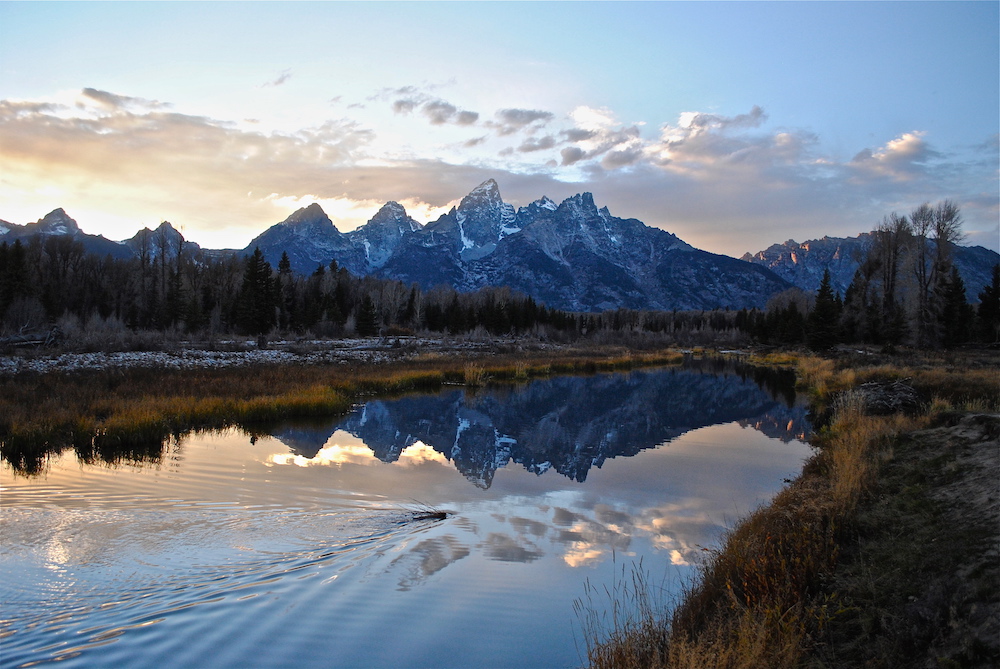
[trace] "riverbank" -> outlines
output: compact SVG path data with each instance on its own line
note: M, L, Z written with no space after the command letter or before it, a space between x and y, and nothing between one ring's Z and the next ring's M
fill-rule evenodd
M816 439L819 451L800 476L772 501L736 526L676 607L667 613L645 606L645 614L590 644L588 656L592 667L993 667L1000 658L998 635L997 517L1000 416L1000 378L995 354L934 357L911 355L905 360L854 356L832 359L787 355L756 359L759 363L796 365L802 387L810 392L817 414L828 418ZM895 386L915 389L920 406L886 414L886 395ZM643 601L644 593L629 592L624 599Z
M358 400L375 394L388 395L417 390L437 390L447 383L476 387L492 381L516 382L553 374L606 371L678 363L685 355L673 350L643 350L606 346L579 347L504 341L471 342L442 340L419 345L351 341L349 346L283 353L300 357L295 363L264 357L232 364L192 365L158 364L124 365L109 364L43 367L43 371L28 370L0 376L0 448L3 456L18 472L40 472L48 455L71 447L87 459L112 459L159 449L164 440L195 430L239 426L251 431L283 419L344 414ZM315 356L340 356L345 350L362 356L316 362ZM33 359L49 363L62 357L48 356Z
M912 355L889 357L854 351L833 359L782 353L738 358L755 364L794 367L824 426L816 439L821 451L788 488L734 529L668 619L650 607L648 619L608 634L589 648L594 667L827 667L992 666L977 658L995 656L996 578L997 429L991 417L962 422L964 416L1000 412L1000 355L983 352L933 357ZM672 350L502 342L439 343L437 348L376 340L342 347L359 358L313 361L310 356L332 354L332 350L281 350L299 361L255 359L234 364L182 367L171 365L109 365L22 371L0 377L0 436L4 457L18 470L29 474L43 469L47 455L72 446L83 458L129 457L193 429L259 425L286 417L345 413L360 398L454 385L477 387L493 381L515 382L552 374L606 371L680 362L685 354ZM892 395L893 386L914 388L918 402ZM25 360L54 360L56 356L36 356Z

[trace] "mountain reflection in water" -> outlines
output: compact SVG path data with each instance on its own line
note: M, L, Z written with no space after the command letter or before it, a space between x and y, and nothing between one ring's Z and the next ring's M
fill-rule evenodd
M810 429L789 377L707 361L696 367L542 379L528 384L369 401L338 420L273 429L274 437L235 430L191 433L162 445L118 454L57 453L40 473L23 477L12 465L0 470L0 579L2 666L19 667L58 660L65 669L123 666L137 669L206 665L222 669L293 666L300 669L519 667L567 667L581 664L573 606L585 583L613 584L627 562L648 565L671 598L733 520L770 498L800 467L810 448L799 440ZM444 520L414 520L413 500L449 513Z
M670 441L691 430L712 425L736 422L783 441L803 440L810 429L805 408L794 404L794 394L771 373L763 385L760 369L753 376L730 365L728 374L708 373L692 368L589 376L548 378L523 385L472 392L460 389L390 400L372 400L356 407L347 417L311 428L287 427L272 432L294 455L307 461L315 460L336 431L344 431L363 441L378 460L388 463L397 462L404 450L421 443L452 463L476 487L489 489L496 471L512 461L538 476L551 469L577 482L585 482L591 467L600 467L607 458L628 457Z

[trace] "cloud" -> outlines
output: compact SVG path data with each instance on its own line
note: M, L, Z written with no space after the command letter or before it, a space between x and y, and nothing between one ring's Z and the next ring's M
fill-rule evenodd
M505 109L485 123L477 119L465 127L485 127L492 132L453 145L446 159L439 145L401 157L378 149L377 130L350 119L335 119L291 133L263 132L257 125L175 112L167 104L86 88L68 102L0 100L0 196L5 220L35 220L55 207L64 207L90 232L81 210L104 212L94 220L133 221L129 230L93 229L117 240L130 236L140 227L166 219L187 225L188 236L206 246L245 246L252 237L289 214L282 203L307 196L338 203L338 226L348 230L370 218L369 203L406 200L429 214L460 198L483 180L496 178L506 201L524 205L545 194L557 201L586 190L615 214L665 228L698 247L739 256L782 240L854 235L868 230L889 211L907 211L920 202L952 198L962 206L969 238L996 248L995 230L998 213L996 137L984 138L983 147L961 155L940 150L923 132L906 131L845 160L824 153L816 135L796 128L769 129L762 109L731 116L690 113L645 138L639 124L621 124L608 110L579 109L560 120L550 111ZM462 110L446 101L393 89L395 100L412 100L420 119L462 125ZM507 141L508 164L487 144Z
M434 125L452 124L462 126L474 125L479 120L479 114L473 111L461 110L453 104L441 99L431 97L417 90L413 87L406 87L393 92L411 94L411 96L394 100L391 106L395 114L408 114L418 109Z
M851 162L851 166L860 174L871 176L881 176L900 181L909 181L925 173L929 162L942 157L940 153L931 149L924 139L925 132L913 131L904 134L888 142L883 146L874 151L866 148L856 154Z
M454 105L440 100L434 100L424 104L421 110L423 114L429 118L432 124L438 125L448 122L451 118L455 116L458 110Z
M479 113L468 111L460 111L456 106L442 100L435 99L425 102L421 108L421 112L430 119L431 124L438 125L449 123L465 126L474 124L479 119Z
M170 106L159 102L136 97L126 96L92 88L82 89L78 106L82 107L93 104L107 111L114 112L134 108L157 109Z
M556 138L550 135L536 140L535 138L528 138L516 149L519 151L525 153L553 148L556 144Z
M464 111L459 111L455 117L455 122L457 125L464 126L475 124L479 117L478 112Z
M573 165L586 157L586 153L583 149L573 146L575 147L567 147L561 150L562 165L567 166Z
M606 169L615 169L635 164L643 155L641 150L637 149L631 149L627 150L610 151L602 158L601 165Z
M507 136L526 129L536 129L543 126L553 119L555 115L551 112L540 110L534 110L510 108L500 110L495 113L496 122L489 122L488 126L496 130L497 134L501 136Z
M419 105L418 101L410 99L399 99L394 101L392 105L393 112L397 114L407 114L415 110Z
M579 145L562 151L562 165L567 166L585 160L604 158L599 162L604 169L615 169L633 164L642 157L642 144L640 128L637 124L623 125L618 122L610 110L579 106L569 114L577 127L562 131L560 135L567 141Z
M277 87L283 85L292 77L291 69L285 69L274 79L263 84L261 87Z
M581 128L573 128L573 129L562 131L562 134L568 142L576 142L588 140L594 138L597 133L593 130L589 130Z
M695 134L709 130L721 130L734 129L757 128L767 120L767 116L761 107L755 105L748 113L730 117L694 112L686 112L681 115L681 125L692 130Z

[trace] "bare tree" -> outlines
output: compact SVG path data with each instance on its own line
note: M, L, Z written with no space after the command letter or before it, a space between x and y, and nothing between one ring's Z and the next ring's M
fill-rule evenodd
M917 327L916 341L918 346L924 347L930 344L929 339L928 325L931 321L930 302L930 294L933 283L934 266L928 241L934 227L935 213L933 208L927 203L923 203L911 212L910 219L914 237L913 271L917 287L917 302L915 319Z

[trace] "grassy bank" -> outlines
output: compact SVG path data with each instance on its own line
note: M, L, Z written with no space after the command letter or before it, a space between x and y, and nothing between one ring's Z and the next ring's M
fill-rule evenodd
M939 518L952 518L951 532L942 521L930 526L912 509L926 503L927 486L912 482L914 464L895 458L903 435L940 423L957 410L999 411L1000 385L995 358L909 358L905 366L895 361L851 358L829 359L785 354L756 359L756 363L795 365L803 388L810 393L816 411L827 420L816 438L819 451L794 482L732 530L676 606L667 612L642 603L642 615L624 618L628 622L591 643L587 652L592 668L669 667L775 667L922 666L922 651L908 635L905 610L935 572L926 559L927 545L912 544L912 538L950 537L950 555L995 540L996 528L983 529L963 516L939 512ZM918 413L868 416L861 383L905 380L916 387L924 401ZM991 666L964 663L989 653L971 642L962 646L936 666ZM913 497L891 521L871 509L886 495L906 496ZM890 560L899 529L911 527L911 543L899 546L906 558ZM987 573L977 596L997 599L997 590ZM625 598L646 603L646 594L632 590ZM886 476L904 481L886 484Z
M18 471L30 473L43 469L47 455L71 447L86 459L112 459L156 452L165 439L194 430L236 426L248 429L286 419L343 414L362 397L438 389L447 383L476 387L495 382L516 382L553 374L608 371L681 362L683 355L672 351L632 352L621 348L603 347L471 357L430 354L386 365L359 363L339 365L260 365L207 370L121 369L67 373L24 374L0 378L0 452Z

